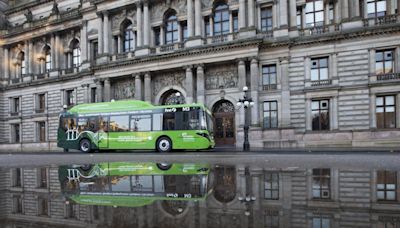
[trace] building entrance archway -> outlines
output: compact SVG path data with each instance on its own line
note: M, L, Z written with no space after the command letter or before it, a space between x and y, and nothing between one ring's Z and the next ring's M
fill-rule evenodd
M219 100L213 107L213 114L215 119L214 124L214 138L217 146L231 145L235 145L235 107L230 101L226 100Z
M160 102L161 105L166 105L181 104L185 104L185 98L180 91L173 89L166 91L161 97ZM179 96L177 95L179 92Z

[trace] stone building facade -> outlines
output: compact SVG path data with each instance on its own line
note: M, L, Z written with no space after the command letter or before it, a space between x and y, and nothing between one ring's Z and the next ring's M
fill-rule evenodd
M375 169L309 168L288 169L237 165L218 165L212 167L209 179L212 192L205 200L193 201L159 201L140 207L115 207L75 204L62 194L58 177L58 167L54 166L38 168L22 168L4 169L0 171L0 196L2 200L0 207L0 228L26 227L167 227L248 227L252 228L265 227L269 228L306 227L336 228L341 227L368 227L372 228L395 227L400 225L399 196L400 172ZM255 197L254 201L247 202L240 199L246 196Z
M235 105L243 95L242 88L248 86L248 94L256 102L250 112L250 142L253 147L395 147L400 146L400 18L399 1L336 0L332 1L312 0L227 0L108 1L102 0L18 1L2 1L1 49L0 127L0 150L55 150L58 115L64 105L125 99L141 99L157 105L176 101L175 92L180 92L182 101L203 103L215 113L217 143L241 146L243 141L244 110Z

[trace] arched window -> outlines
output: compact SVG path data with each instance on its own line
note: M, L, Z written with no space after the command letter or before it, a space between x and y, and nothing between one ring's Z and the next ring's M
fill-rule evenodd
M81 52L79 42L76 40L74 40L72 44L72 67L75 68L80 66L81 62Z
M221 35L228 34L229 32L229 9L227 4L223 3L216 6L214 10L214 35Z
M44 49L44 69L46 71L42 73L49 72L51 69L51 50L49 46L46 46Z
M171 15L167 17L165 25L165 43L168 44L176 43L178 40L178 35L179 37L178 30L178 23L177 18L175 14L171 14Z
M130 21L126 21L123 25L122 29L123 37L123 52L127 52L134 51L135 49L135 40L132 23Z
M18 55L18 62L20 63L19 68L20 66L20 71L19 71L21 75L25 75L26 73L26 67L25 56L24 52L20 52Z

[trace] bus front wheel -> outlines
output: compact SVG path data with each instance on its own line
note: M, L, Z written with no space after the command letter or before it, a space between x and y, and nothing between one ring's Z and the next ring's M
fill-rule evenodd
M80 142L80 149L82 152L86 152L87 153L91 151L91 144L89 140L87 139L82 139Z
M157 142L156 148L158 152L170 152L172 149L172 144L171 140L167 137L162 137L158 139Z

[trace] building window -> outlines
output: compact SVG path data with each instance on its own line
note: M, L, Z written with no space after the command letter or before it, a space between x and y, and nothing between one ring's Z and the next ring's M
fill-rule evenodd
M39 168L38 171L39 172L38 175L38 187L41 188L47 188L48 186L48 179L47 181L48 175L48 169L46 168Z
M160 36L161 32L160 31L160 27L155 27L154 30L154 44L155 46L159 46L160 44Z
M66 211L66 218L77 219L77 216L75 208L76 205L70 201L69 200L67 205L66 203L65 213Z
M268 129L269 128L277 128L278 126L278 116L277 101L265 101L264 104L263 116L264 120L264 128Z
M367 0L367 8L368 18L372 18L385 16L386 14L386 0Z
M395 112L396 107L395 104L396 100L394 95L390 95L388 96L380 96L376 97L376 120L377 128L395 128L396 126L396 110Z
M319 26L323 25L324 17L324 5L323 0L307 0L306 7L305 6L306 26L309 27Z
M13 212L18 214L22 214L23 213L22 196L20 195L14 195L13 198Z
M317 216L319 217L314 217L312 220L312 227L315 228L329 228L331 227L330 222L330 218L323 217L321 216Z
M329 116L329 100L325 99L323 100L313 100L312 103L312 130L328 130L330 129Z
M239 12L235 11L233 13L232 11L232 15L233 23L232 21L233 25L233 32L236 33L237 33L239 29L238 24L238 13Z
M39 121L41 122L37 122L37 126L38 140L40 142L46 142L46 123L43 121Z
M67 106L73 106L74 104L74 90L66 90L65 93L66 97L65 101Z
M20 52L18 55L18 62L20 63L19 67L20 65L20 74L22 74L17 76L21 76L26 74L26 67L25 54L24 52Z
M36 109L36 113L43 113L45 111L46 107L46 94L38 94L37 97Z
M326 57L321 58L311 59L311 81L316 81L327 80L328 78L328 58Z
M262 77L263 89L266 90L276 89L277 87L277 70L276 65L268 65L262 67Z
M269 32L272 31L273 27L272 20L272 7L261 8L261 31L265 32Z
M227 4L221 4L217 6L216 6L213 19L214 19L214 35L224 35L229 33L229 9Z
M394 71L394 50L386 50L382 51L377 51L375 56L376 64L375 62L376 73L377 75L382 74L386 74L395 72Z
M91 49L92 61L95 61L97 59L98 53L98 42L99 41L95 40L91 42Z
M334 20L334 3L330 2L332 3L329 3L329 23L332 24Z
M278 200L279 198L279 173L265 173L264 176L264 198L270 200Z
M45 198L38 198L38 215L43 216L47 216L49 215L48 200Z
M20 143L21 139L20 138L20 124L13 124L11 125L12 127L12 139L11 139L13 143Z
M130 21L126 21L124 26L123 27L123 52L130 52L135 50L135 40L132 23Z
M97 92L95 87L94 87L92 88L91 89L91 100L90 101L91 103L95 103L97 100Z
M15 168L13 169L12 170L12 187L22 187L22 168Z
M171 15L167 18L165 26L165 43L168 44L176 43L178 40L178 23L177 18L175 14L174 14L172 15Z
M49 46L46 46L44 49L44 72L41 73L44 73L49 72L51 69L51 50Z
M207 17L204 19L205 29L205 35L208 36L206 37L211 36L210 25L210 21L209 17Z
M397 175L396 171L378 171L377 174L377 198L378 200L387 201L394 201L398 198L396 197L397 187Z
M331 197L330 191L331 193L330 186L330 169L313 169L312 172L313 172L312 181L312 197L315 199L330 199Z
M72 65L73 63L72 67L75 68L80 66L81 64L81 52L80 48L79 43L76 39L74 43L73 41L72 52Z
M279 211L266 211L265 216L265 228L279 228Z
M188 29L187 22L185 21L181 23L182 35L182 40L184 40L184 41L188 39Z
M302 28L302 10L300 6L298 9L297 7L296 14L296 24L298 29Z
M11 116L15 116L20 114L20 97L14 97L16 98L11 98L11 107L10 109L11 113L10 111Z

